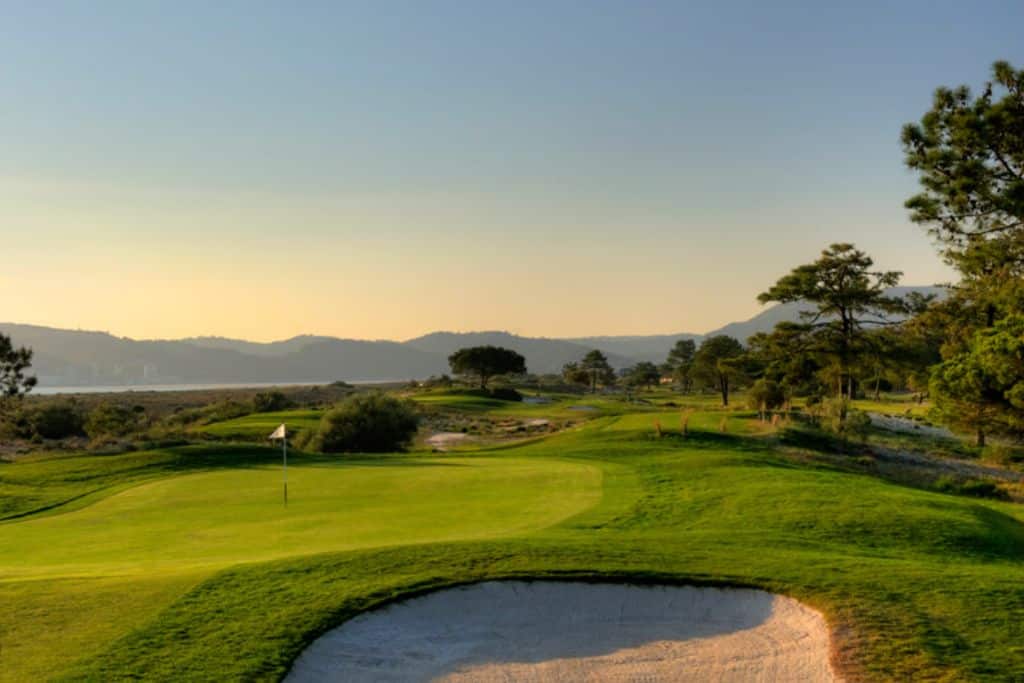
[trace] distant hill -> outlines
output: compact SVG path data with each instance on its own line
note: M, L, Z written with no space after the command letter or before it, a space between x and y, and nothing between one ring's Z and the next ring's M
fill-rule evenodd
M212 336L185 338L180 341L196 346L213 349L232 350L253 355L264 356L280 356L299 351L314 343L333 340L337 338L311 335L301 335L285 340L265 343Z
M206 345L183 340L169 341L139 341L98 332L73 331L26 325L0 324L0 331L11 336L15 344L29 346L35 353L33 368L43 386L85 386L214 383L325 382L340 380L396 380L429 376L443 371L448 364L436 355L395 342L379 342L311 337L289 349L278 349L271 345L253 345L264 348L257 350L248 346L249 342Z
M610 363L616 367L624 367L636 362L631 356L613 352L610 348L578 343L571 340L523 337L502 331L487 331L483 332L456 333L452 332L436 332L404 342L408 346L437 354L446 359L452 353L460 348L469 346L490 345L499 346L511 349L523 355L527 360L527 366L532 372L541 373L559 372L566 363L577 360L594 348L600 348L605 351Z
M647 361L659 363L664 361L669 351L679 340L686 339L700 340L702 335L682 332L677 334L640 336L602 336L571 338L566 340L590 348L596 348L638 361Z
M461 347L487 344L508 347L526 356L528 369L537 373L559 372L565 363L579 359L592 348L604 351L614 367L621 368L643 360L661 362L678 339L697 339L724 333L744 341L757 332L770 330L781 320L796 320L804 306L797 304L773 305L749 320L732 323L703 335L682 332L672 335L582 337L565 339L524 337L504 331L465 332L436 332L403 342L342 339L332 337L305 335L275 342L263 343L217 337L200 337L177 340L136 340L93 331L70 330L0 322L0 331L12 337L15 344L31 347L35 352L33 368L43 386L138 386L164 384L364 381L416 379L448 372L447 356ZM911 291L942 295L939 287L899 287L892 294L903 295Z

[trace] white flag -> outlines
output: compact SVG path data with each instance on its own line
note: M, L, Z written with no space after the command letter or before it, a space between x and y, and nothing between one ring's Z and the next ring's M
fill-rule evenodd
M284 424L281 424L268 438L271 440L282 439L286 439L286 428Z

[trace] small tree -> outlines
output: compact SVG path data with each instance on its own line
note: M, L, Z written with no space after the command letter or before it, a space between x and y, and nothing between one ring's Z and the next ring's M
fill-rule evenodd
M669 353L665 365L673 379L680 384L684 392L692 391L693 379L692 375L697 346L693 339L678 340Z
M453 373L461 375L472 375L479 378L480 388L486 390L489 380L495 376L507 374L526 374L525 358L517 352L504 348L487 345L460 349L448 357L448 361Z
M400 400L379 392L352 395L323 416L316 441L319 450L326 453L359 452L372 453L402 450L411 441L417 430L419 420L412 402Z
M569 362L564 365L561 374L564 381L569 384L579 385L585 387L590 387L590 376L588 372L580 367L579 362Z
M761 413L761 418L764 419L764 411L775 410L783 406L786 400L785 392L776 382L762 378L754 382L747 393L747 399L748 407Z
M655 364L650 362L645 361L638 363L625 371L624 376L625 381L631 386L638 387L645 387L649 389L658 383L661 377L661 373Z
M614 370L609 363L607 357L600 351L595 349L587 353L579 364L578 368L587 374L592 392L596 393L599 384L606 386L613 384L615 380L615 374Z
M11 399L17 399L31 391L38 381L34 376L27 376L26 371L30 368L33 354L31 350L25 347L15 348L9 336L0 334L0 413Z
M696 373L720 392L723 406L728 406L731 383L745 376L742 366L744 351L742 344L734 338L727 335L718 335L704 340L696 354L694 363Z

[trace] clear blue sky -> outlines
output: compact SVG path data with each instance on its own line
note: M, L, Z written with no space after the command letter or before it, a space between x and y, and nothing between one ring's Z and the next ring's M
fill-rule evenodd
M898 130L926 110L935 86L967 83L980 88L997 58L1024 65L1024 2L710 3L658 2L108 2L4 2L0 32L0 226L12 264L0 277L0 319L102 329L146 338L208 333L267 339L308 332L360 337L408 337L434 329L504 328L541 335L702 331L757 312L756 293L834 240L853 241L915 285L949 277L924 234L908 222L901 202L915 190L915 178L903 168Z

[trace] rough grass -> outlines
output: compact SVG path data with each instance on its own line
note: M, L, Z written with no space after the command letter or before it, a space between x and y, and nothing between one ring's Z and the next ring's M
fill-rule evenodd
M23 680L43 677L102 681L131 677L153 680L278 680L304 646L325 630L372 606L437 587L503 577L719 583L754 586L790 594L823 610L837 632L837 658L848 674L872 680L1019 680L1024 677L1024 517L1018 505L918 490L840 469L810 456L792 460L773 447L768 428L745 413L699 412L691 416L687 438L678 433L678 409L634 407L597 399L603 415L573 430L530 443L457 458L406 457L390 464L329 466L312 459L301 467L325 481L310 501L295 543L261 542L278 502L258 503L259 496L273 492L274 472L256 453L277 457L271 449L228 455L231 466L193 470L158 464L160 480L100 498L74 512L0 523L0 570L10 577L0 583L7 610L0 611L0 679ZM197 558L190 548L176 547L181 562L158 563L133 572L124 568L155 539L181 544L174 523L162 521L158 511L195 521L209 516L203 552L217 560L198 575L181 571ZM102 549L34 547L23 528L46 528L54 545L99 532L78 525L90 518L113 529ZM22 640L46 628L62 628L83 650L56 649L56 638L33 647ZM90 556L97 589L83 600L84 580L59 576ZM129 610L122 603L144 581L155 597L144 610ZM477 485L458 485L463 470L476 468ZM209 504L187 486L189 481L209 487ZM411 466L419 461L458 460L459 466ZM509 507L491 508L491 497L516 497ZM536 473L516 478L506 466L536 468ZM227 514L231 492L246 500ZM132 501L141 516L114 510ZM660 420L666 434L655 437L653 420ZM31 490L32 472L18 484ZM236 533L246 533L247 543L234 543ZM3 465L0 473L32 464ZM380 517L390 517L394 526L382 528ZM104 628L97 613L112 616ZM106 480L117 491L118 476ZM718 431L724 414L728 431Z

